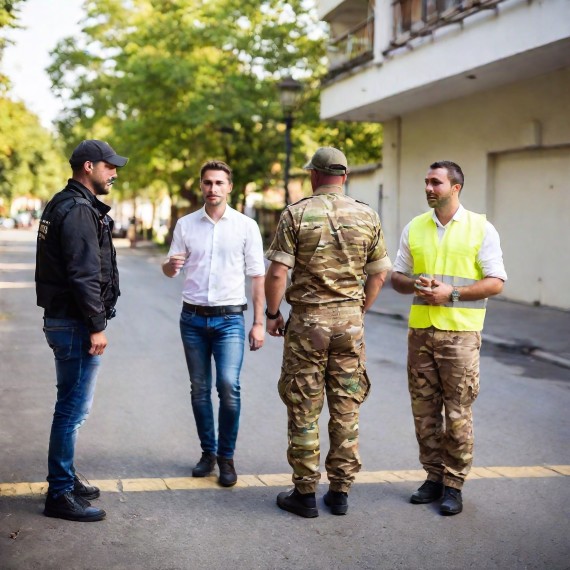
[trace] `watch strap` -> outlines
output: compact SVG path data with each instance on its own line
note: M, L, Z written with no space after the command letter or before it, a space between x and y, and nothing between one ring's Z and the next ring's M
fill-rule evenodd
M266 317L270 320L275 320L281 316L281 314L279 308L275 314L270 313L266 307L265 313Z

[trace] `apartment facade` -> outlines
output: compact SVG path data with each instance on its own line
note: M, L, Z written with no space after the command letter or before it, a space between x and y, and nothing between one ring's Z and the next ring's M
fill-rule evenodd
M570 0L375 0L319 0L319 16L330 24L329 67L321 100L321 116L325 119L381 122L384 128L383 165L379 208L391 256L395 255L401 230L412 217L427 210L423 186L426 169L433 160L449 159L461 164L467 179L460 199L467 208L484 214L499 229L509 280L502 297L513 300L570 309L570 295L566 284L570 282Z

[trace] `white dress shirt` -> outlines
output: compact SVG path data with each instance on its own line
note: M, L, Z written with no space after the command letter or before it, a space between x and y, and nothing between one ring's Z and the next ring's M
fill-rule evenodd
M204 207L179 219L176 225L168 256L184 253L187 257L183 269L185 277L182 295L184 301L192 304L206 306L241 305L246 303L245 286L245 276L263 276L265 271L262 240L259 228L255 221L227 205L225 211L217 223L207 215Z
M499 234L492 224L486 221L485 232L481 247L477 256L477 262L482 271L484 277L495 277L507 281L507 275L504 267L502 250L501 250ZM393 270L407 275L412 277L413 271L413 260L409 246L409 232L410 222L405 227L402 233L396 259L393 266ZM441 224L434 211L432 211L432 218L436 224L439 241L442 239L448 226L453 223L460 223L465 211L464 207L460 205L454 216L445 226Z

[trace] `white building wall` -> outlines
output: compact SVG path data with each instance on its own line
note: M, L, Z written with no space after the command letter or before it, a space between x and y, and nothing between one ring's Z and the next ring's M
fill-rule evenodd
M493 205L501 204L503 220L505 204L496 197L504 193L517 197L532 211L534 202L546 198L528 186L524 169L510 180L500 179L501 187L495 188L496 167L504 153L533 149L570 148L570 67L525 81L429 107L388 122L384 127L384 187L387 198L383 216L386 230L396 231L386 237L390 244L396 243L403 227L412 217L427 210L423 182L428 165L435 160L449 159L459 163L465 172L466 183L460 199L468 209L487 214L492 223L497 216ZM570 258L561 264L561 255L570 256L570 224L566 221L557 229L558 243L549 245L538 239L531 244L532 250L525 253L530 273L534 260L540 258L545 265L559 267L559 271L548 273L557 276L559 288L566 290L564 283L570 281ZM570 295L552 302L526 289L521 281L528 275L517 270L512 274L518 276L505 289L504 297L527 302L539 302L570 309ZM553 208L565 208L564 196L570 194L570 181L560 174L552 180L564 186L557 195ZM509 249L516 247L515 231L524 231L515 224L498 229ZM549 220L539 219L536 226L523 229L527 232L535 231L540 238L539 224L548 224ZM508 272L510 261L505 251L505 260ZM566 212L565 220L570 220L570 212ZM390 226L390 217L397 221ZM551 282L547 290L554 289Z
M382 208L380 197L380 193L383 182L382 170L379 166L375 168L369 168L364 171L351 171L348 178L345 188L346 194L357 200L365 203L380 213Z
M346 73L327 85L321 96L321 116L326 119L385 121L426 106L504 85L525 77L531 77L541 70L548 72L568 64L570 51L570 0L506 0L498 5L496 10L483 10L466 18L462 25L449 25L434 31L432 35L414 40L413 49L402 48L398 51L383 55L392 38L392 0L377 0L375 10L374 61Z

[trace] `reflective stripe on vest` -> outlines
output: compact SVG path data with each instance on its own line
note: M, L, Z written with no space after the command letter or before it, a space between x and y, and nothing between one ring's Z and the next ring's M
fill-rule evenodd
M440 242L437 233L437 228L430 211L413 219L410 225L409 234L410 251L414 261L413 271L415 275L424 273L433 275L435 279L454 286L468 286L484 277L477 263L477 256L484 237L486 220L485 216L473 213L465 210L460 220L452 220L448 225ZM482 331L486 310L486 300L476 301L460 301L439 306L430 306L419 297L415 297L410 311L409 324L410 328L427 328L431 326L441 330L460 331Z
M457 287L470 285L478 281L474 279L463 278L446 275L439 275L435 274L433 278L443 283L452 285ZM486 308L487 303L487 299L481 299L483 300L471 301L464 301L450 302L442 306L450 307L463 308L483 309ZM413 303L415 305L428 305L428 304L423 297L414 296ZM422 274L414 275L415 280Z

